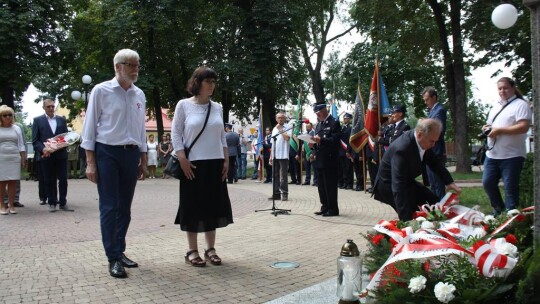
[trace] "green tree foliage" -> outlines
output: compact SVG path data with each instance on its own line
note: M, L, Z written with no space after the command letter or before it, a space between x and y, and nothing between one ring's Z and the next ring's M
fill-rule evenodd
M2 103L14 108L15 102L29 86L34 76L42 71L45 63L53 64L57 62L60 50L58 46L66 37L66 29L69 28L71 10L68 2L61 0L39 1L10 0L0 2L0 59L2 70L0 74L0 91Z
M288 1L212 1L196 0L188 2L165 0L156 2L123 0L119 1L105 0L78 3L74 20L67 40L60 46L64 55L61 68L50 67L49 74L56 72L59 76L55 79L40 77L35 86L51 95L58 97L63 105L73 110L81 109L83 102L75 103L69 100L70 91L81 87L80 77L85 74L92 75L94 84L112 78L114 74L112 59L118 49L129 48L137 50L141 58L140 78L137 84L146 94L150 114L159 112L161 106L173 110L178 100L188 96L185 86L193 70L200 65L207 65L214 68L220 77L214 98L223 104L225 122L232 110L239 118L247 118L258 112L261 103L264 109L266 123L274 123L272 118L276 107L296 97L306 74L302 68L299 53L294 47L291 24L295 11L290 9ZM156 115L159 124L160 115Z

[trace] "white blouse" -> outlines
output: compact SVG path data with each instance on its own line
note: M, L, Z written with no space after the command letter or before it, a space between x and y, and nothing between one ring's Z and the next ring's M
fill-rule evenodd
M176 106L172 124L171 135L173 148L175 153L190 146L203 127L208 108L208 104L201 105L196 103L193 98L179 100ZM224 128L223 117L223 111L221 105L211 100L211 112L205 129L197 141L193 146L189 154L189 161L213 159L224 159L223 148L227 147Z

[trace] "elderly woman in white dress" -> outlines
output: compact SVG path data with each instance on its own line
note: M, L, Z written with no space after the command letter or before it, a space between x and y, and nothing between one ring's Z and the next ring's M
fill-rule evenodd
M0 158L0 183L0 198L4 198L6 193L6 186L8 195L8 206L5 205L4 200L0 200L0 215L17 214L14 206L14 202L16 189L16 181L21 179L21 167L24 167L26 160L24 140L22 136L22 131L18 126L14 124L14 112L12 108L2 105L0 108Z

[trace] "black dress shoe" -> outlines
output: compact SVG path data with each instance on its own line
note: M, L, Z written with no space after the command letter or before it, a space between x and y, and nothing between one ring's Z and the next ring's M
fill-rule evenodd
M122 266L129 268L133 268L138 267L138 263L137 263L133 261L128 258L123 254L121 258L120 259Z
M345 188L344 187L344 185L340 184L338 184L338 188L341 189Z
M41 200L39 204L40 205L46 205L47 204L45 200Z
M321 215L324 217L339 216L339 212L330 211L327 211Z
M373 193L373 188L371 187L370 186L367 190L368 193Z
M313 183L312 186L318 186L318 184L317 183Z
M64 211L72 212L75 210L70 208L66 205L68 204L63 204L65 205L60 205L59 208L59 210Z
M115 260L109 263L109 271L110 275L116 278L126 278L127 276L127 274L120 260Z
M315 215L321 215L325 213L327 211L322 209L319 211L314 212Z
M25 206L19 202L14 202L14 207L20 207L18 208L23 207Z
M301 184L303 185L310 185L310 182L305 182L303 183Z
M297 184L297 182L295 181L291 181L287 184Z
M357 186L355 190L358 191L363 191L364 190L362 186Z

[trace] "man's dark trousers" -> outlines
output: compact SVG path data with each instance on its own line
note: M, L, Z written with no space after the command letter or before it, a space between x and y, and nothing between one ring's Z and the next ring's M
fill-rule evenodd
M328 211L333 212L339 214L338 201L338 172L333 168L317 168L318 180L318 190L319 196L322 206L321 211L324 212Z
M67 178L67 158L57 158L54 153L47 157L41 158L40 162L41 170L43 173L43 179L46 197L49 205L55 205L58 203L62 206L66 204L67 189L68 185ZM57 186L57 180L58 182L58 189Z
M101 231L103 244L108 260L112 261L120 258L124 252L126 247L125 237L131 220L131 205L137 181L138 169L138 164L140 160L140 152L137 146L126 148L122 146L114 146L102 144L97 142L95 146L95 153L98 177L97 188L98 186Z

